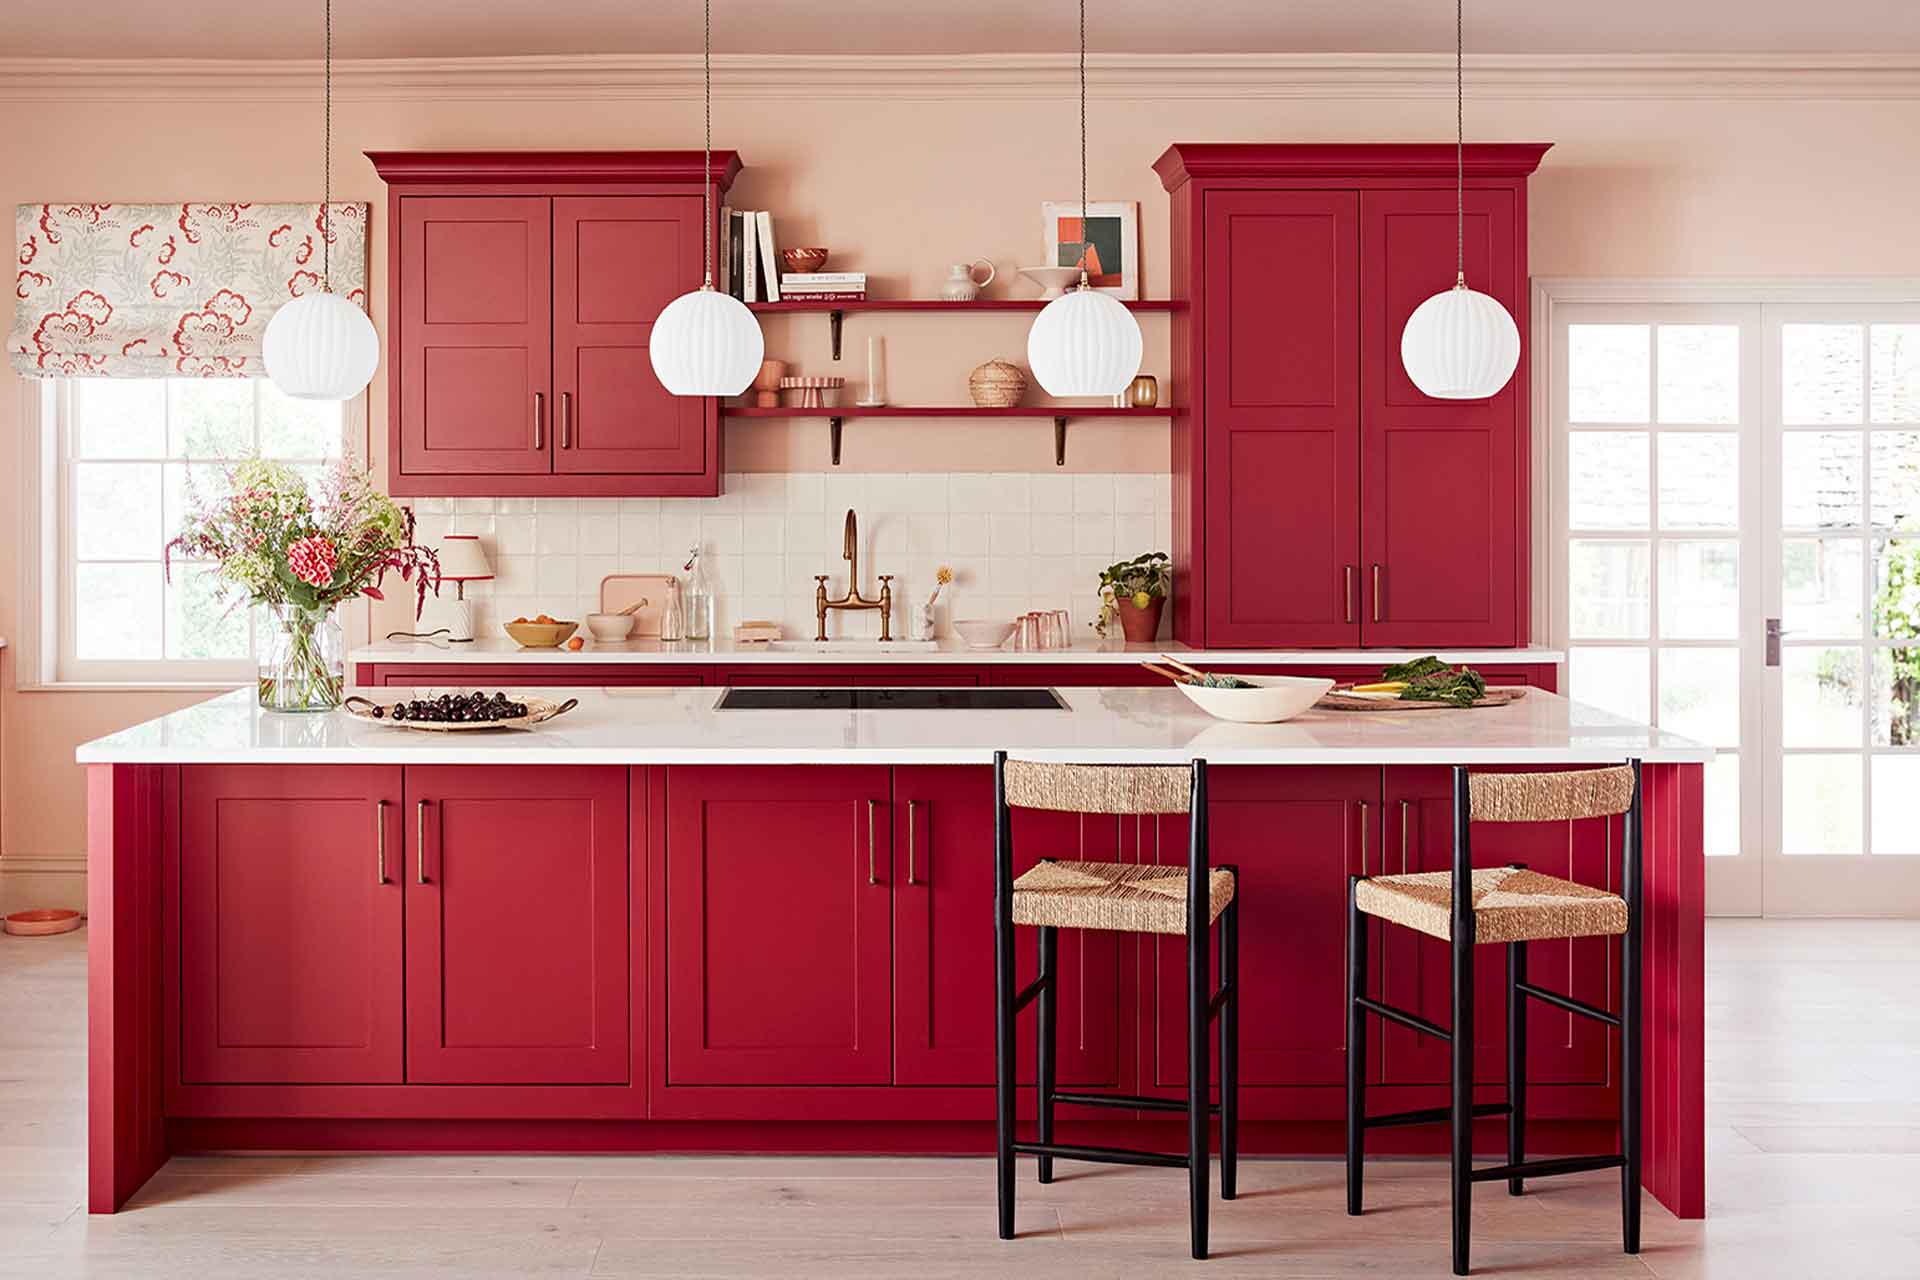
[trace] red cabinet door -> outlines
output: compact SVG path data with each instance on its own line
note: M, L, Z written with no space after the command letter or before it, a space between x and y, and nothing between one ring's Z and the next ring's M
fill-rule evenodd
M180 858L180 1075L186 1083L397 1083L402 1079L401 884L401 770L384 766L205 766L183 769Z
M624 767L550 766L533 767L423 766L406 769L406 859L401 869L406 903L407 1075L409 1082L447 1084L619 1084L630 1080L630 940L628 772Z
M1205 643L1212 645L1354 645L1360 641L1359 615L1359 196L1353 191L1239 190L1209 192L1205 199Z
M889 771L885 766L669 767L666 777L667 1079L668 1085L874 1085L891 1081L891 949L889 907L893 873Z
M399 309L400 457L395 475L548 473L551 469L552 413L551 201L545 197L475 197L407 196L400 201Z
M1376 868L1380 839L1380 769L1357 767L1215 768L1209 770L1211 862L1237 867L1243 988L1240 1024L1243 1106L1248 1117L1301 1119L1302 1105L1280 1090L1298 1086L1340 1086L1345 1079L1345 932L1348 877L1360 871L1363 855ZM1160 937L1153 941L1151 1083L1158 1090L1184 1089L1186 1081L1186 967L1184 938ZM1190 835L1185 817L1157 822L1158 843L1151 855L1159 865L1187 865ZM1217 961L1217 946L1208 946L1210 962Z
M1468 283L1504 304L1519 324L1524 349L1518 372L1505 389L1486 401L1447 401L1426 397L1408 379L1399 352L1406 319L1421 302L1455 283L1455 193L1435 190L1365 192L1361 198L1362 431L1360 452L1361 544L1365 582L1364 643L1371 646L1514 645L1522 640L1516 587L1523 551L1521 460L1526 407L1524 246L1517 241L1513 192L1505 190L1467 191L1464 248Z
M901 767L893 770L896 871L894 891L896 1078L899 1085L992 1085L994 1077L993 831L994 803L991 769L979 766ZM1061 1083L1072 1087L1114 1086L1120 1082L1121 942L1114 934L1062 929L1058 942L1060 973L1058 1072ZM1015 810L1015 875L1044 857L1114 859L1120 852L1120 821L1112 817ZM1031 1080L1035 1065L1035 1019L1024 1014L1019 1021L1019 1068L1022 1080ZM1017 929L1017 983L1031 982L1036 968L1036 932Z
M1616 887L1620 825L1605 818L1569 823L1476 823L1471 832L1475 867L1523 863L1535 870L1592 885ZM1451 867L1451 769L1394 767L1384 773L1385 872L1445 871ZM1385 1000L1448 1027L1451 1023L1450 952L1445 942L1376 921L1373 926L1379 937L1375 976ZM1528 1076L1531 1084L1603 1084L1611 1080L1605 1027L1534 1001L1529 1008ZM1614 945L1611 939L1533 941L1528 949L1529 981L1606 1009L1613 1004ZM1504 1080L1506 950L1500 945L1479 946L1475 958L1475 1076L1486 1083ZM1436 1084L1449 1079L1448 1046L1376 1019L1384 1084Z
M702 270L701 201L697 196L556 197L553 202L553 291L552 324L557 421L553 470L579 474L698 474L707 470L709 398L671 396L654 375L648 345L655 318L671 300L699 284Z

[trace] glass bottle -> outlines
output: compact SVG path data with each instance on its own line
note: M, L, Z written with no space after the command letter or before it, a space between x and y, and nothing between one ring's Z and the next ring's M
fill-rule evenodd
M684 567L690 574L685 603L686 623L685 627L686 637L692 640L705 640L711 637L714 615L714 601L711 581L701 547L697 543L690 551L689 559Z
M672 579L669 584L667 600L662 618L660 638L663 642L676 642L686 639L686 616L680 581Z

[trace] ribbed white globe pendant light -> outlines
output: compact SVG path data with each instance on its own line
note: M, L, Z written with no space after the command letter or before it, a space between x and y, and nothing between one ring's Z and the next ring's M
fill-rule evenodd
M263 337L263 358L269 378L286 395L302 399L336 401L352 398L365 389L377 369L380 352L378 336L365 310L330 291L330 243L333 232L330 192L331 162L331 0L325 3L324 112L324 174L321 230L322 256L321 291L292 299L273 313Z
M657 377L671 394L683 396L728 396L744 392L758 372L764 356L764 337L751 311L741 301L713 289L711 200L711 25L710 2L703 6L705 31L704 57L705 159L701 180L703 199L704 282L700 289L679 296L661 310L649 339L650 360Z
M1468 288L1464 272L1464 170L1462 1L1456 0L1456 127L1457 273L1454 288L1428 298L1410 315L1401 339L1402 364L1414 385L1427 396L1444 399L1485 399L1499 392L1513 376L1520 353L1520 338L1514 319L1495 298Z
M1085 0L1079 0L1079 53L1082 219L1081 275L1079 285L1043 307L1029 331L1028 361L1036 381L1051 396L1117 395L1126 388L1139 371L1143 348L1141 330L1131 311L1110 295L1091 289L1085 267L1087 249L1086 106L1086 41Z

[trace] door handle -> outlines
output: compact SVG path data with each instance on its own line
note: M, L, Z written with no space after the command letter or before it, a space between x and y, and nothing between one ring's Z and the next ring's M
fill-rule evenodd
M571 447L572 421L571 392L561 392L560 448L567 449Z
M1369 807L1367 801L1358 801L1360 820L1360 844L1361 878L1368 878L1369 872L1368 823Z
M1781 637L1793 632L1781 629L1781 618L1766 618L1765 623L1765 652L1764 665L1768 667L1780 667L1782 655Z
M544 429L544 393L535 390L533 394L532 425L533 429L533 448L537 451L545 448Z
M875 829L877 802L870 798L867 802L867 829L869 850L868 867L868 881L869 886L877 884L876 859L876 834Z
M1404 799L1400 801L1402 847L1401 872L1404 876L1408 871L1409 855L1409 824L1410 802Z
M1343 568L1343 603L1344 621L1348 624L1355 623L1353 594L1354 586L1355 566L1346 564Z
M377 884L384 885L388 883L387 866L387 843L384 812L387 805L385 800L376 801L375 807L377 842Z
M916 884L915 863L915 833L914 829L917 801L909 800L907 808L907 837L908 869L907 883L910 887Z
M417 881L421 886L428 883L425 867L426 825L428 801L422 800L417 803L416 857Z
M1380 564L1376 563L1371 566L1372 606L1371 612L1373 623L1380 623L1382 619L1381 598L1382 594L1381 581L1382 568Z

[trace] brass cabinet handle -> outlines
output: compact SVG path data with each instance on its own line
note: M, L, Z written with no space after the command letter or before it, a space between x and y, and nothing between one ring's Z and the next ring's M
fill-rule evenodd
M545 448L544 429L544 393L535 390L533 397L532 423L533 429L533 449L538 450Z
M1381 620L1381 565L1376 563L1371 566L1372 590L1372 621L1378 624Z
M561 401L560 447L565 450L571 447L572 410L570 392L561 392Z
M1368 853L1368 820L1369 806L1365 800L1358 802L1360 817L1360 842L1361 878L1367 878L1369 873L1368 866L1369 862Z
M416 862L418 883L424 885L428 883L425 866L426 819L428 801L422 800L417 803Z
M915 830L914 830L917 801L909 800L907 808L907 837L908 869L907 883L910 887L916 884L915 854Z
M867 802L867 817L869 854L868 885L877 885L875 817L878 802L870 798Z
M1409 855L1409 824L1410 802L1404 799L1400 801L1402 846L1401 873L1405 875L1408 871Z
M387 804L386 800L378 800L375 805L377 844L377 884L384 885L388 883L387 866L387 843L384 812Z
M1355 567L1347 564L1343 569L1343 601L1344 621L1349 624L1355 622L1354 611L1354 599L1353 595Z

